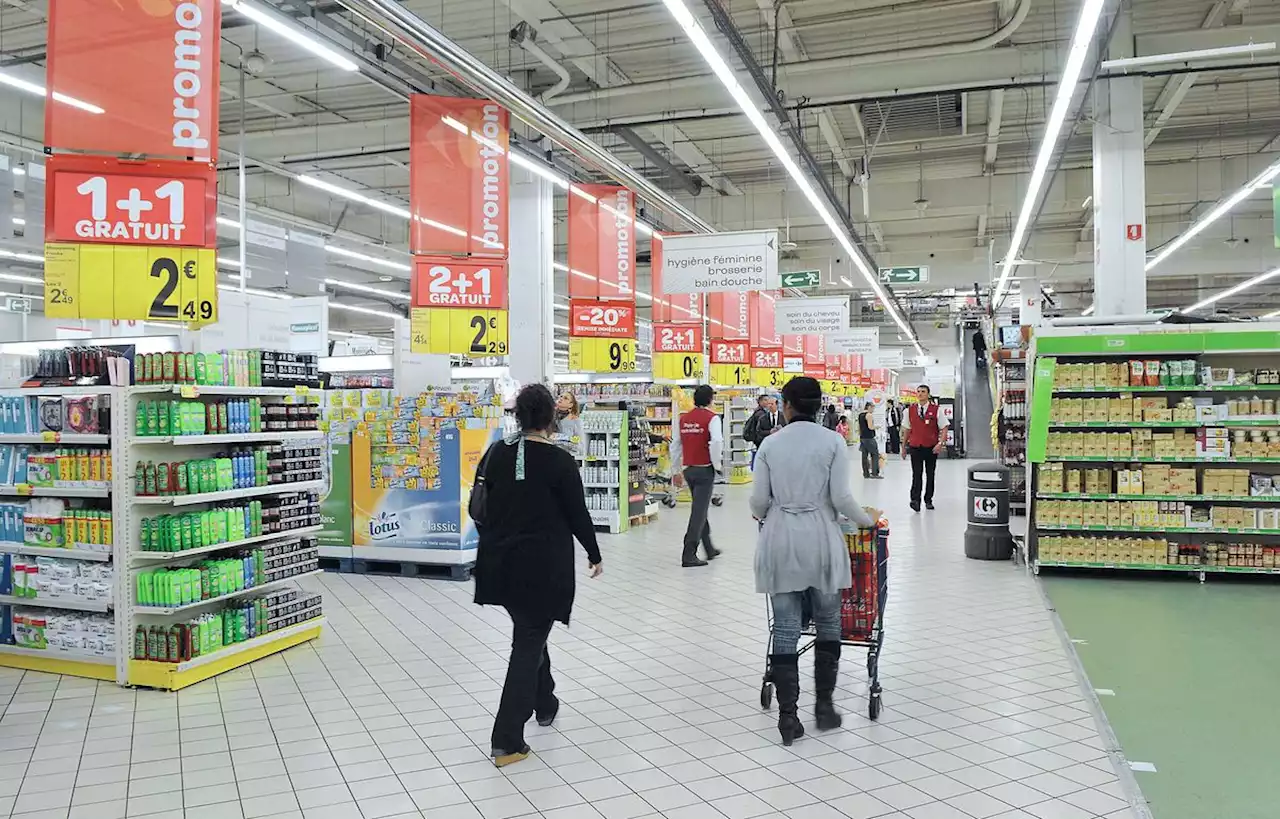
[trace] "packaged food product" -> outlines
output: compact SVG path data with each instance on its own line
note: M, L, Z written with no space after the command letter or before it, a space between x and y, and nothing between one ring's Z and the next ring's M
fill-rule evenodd
M1156 387L1161 385L1161 362L1157 360L1147 360L1144 364L1144 378L1143 385L1151 387Z

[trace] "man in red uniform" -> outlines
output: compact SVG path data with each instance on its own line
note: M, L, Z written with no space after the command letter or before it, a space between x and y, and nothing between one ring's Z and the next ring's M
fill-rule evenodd
M683 544L682 567L704 566L721 553L712 545L708 514L716 478L721 469L723 442L721 419L710 408L715 393L709 385L699 385L694 392L694 408L680 416L676 433L672 437L670 451L673 476L678 476L683 464L683 475L688 484L692 498L690 517ZM707 560L699 559L697 553L699 541L705 549Z
M905 443L903 459L910 457L913 474L909 506L915 511L920 511L922 492L922 472L925 476L923 497L925 508L934 510L933 498L935 489L935 476L937 456L941 449L947 427L940 417L938 405L932 401L928 385L920 385L917 390L917 402L906 411L903 420Z

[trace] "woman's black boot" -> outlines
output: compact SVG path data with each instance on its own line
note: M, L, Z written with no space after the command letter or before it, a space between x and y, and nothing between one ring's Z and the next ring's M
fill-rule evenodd
M819 731L827 731L842 727L842 716L834 707L833 696L837 681L842 644L838 641L817 641L814 648L814 673L816 702L815 706L816 726Z
M771 658L772 677L775 688L779 712L778 727L784 746L791 746L794 740L804 736L804 727L797 714L797 706L799 694L798 658L796 654L773 654Z

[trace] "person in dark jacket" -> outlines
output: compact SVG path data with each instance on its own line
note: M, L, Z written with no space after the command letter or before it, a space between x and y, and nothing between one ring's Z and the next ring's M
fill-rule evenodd
M829 404L823 417L823 426L834 431L839 421L839 414L836 408L835 404Z
M552 444L550 434L555 422L555 400L543 384L529 384L517 394L515 413L521 432L493 444L482 465L487 490L485 524L479 528L479 544L475 571L475 603L504 606L512 620L513 634L509 664L491 738L491 755L498 768L522 760L531 752L523 737L524 725L535 712L539 725L551 725L559 709L546 643L555 620L568 625L575 593L574 537L585 547L592 579L602 574L601 557L576 461L570 453Z

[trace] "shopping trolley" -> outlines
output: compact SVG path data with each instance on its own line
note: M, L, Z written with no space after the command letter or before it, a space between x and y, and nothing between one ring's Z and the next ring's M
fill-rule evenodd
M881 709L881 688L878 677L878 664L883 642L883 620L887 595L889 530L887 522L881 518L872 529L846 531L844 536L849 550L853 585L842 593L841 618L841 644L847 646L867 648L866 666L869 680L868 715L871 720L877 720ZM766 595L769 641L766 650L766 666L760 694L761 708L768 710L772 706L774 691L770 656L774 625L774 618L770 600ZM812 648L816 640L816 631L812 623L809 606L806 600L802 622L801 636L814 638L798 646L798 654L803 654Z

